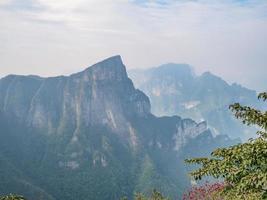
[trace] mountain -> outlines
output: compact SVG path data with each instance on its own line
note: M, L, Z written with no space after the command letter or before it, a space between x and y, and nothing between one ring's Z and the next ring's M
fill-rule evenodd
M78 73L67 76L44 78L36 76L26 76L10 75L0 80L0 194L13 193L23 194L30 200L42 199L47 200L75 199L84 200L90 199L101 200L116 200L123 196L133 197L134 192L150 192L154 187L174 198L179 197L190 183L184 161L186 157L205 155L216 147L232 144L237 141L230 140L227 136L213 136L207 126L206 122L197 123L190 119L183 119L177 116L167 117L168 116L157 117L150 113L150 99L142 92L134 87L133 83L128 77L120 56L114 56L98 63Z
M152 107L152 113L158 116L169 115L177 115L194 119L196 121L207 121L209 128L212 130L213 134L226 134L233 138L239 137L243 139L246 139L254 136L255 130L252 128L248 128L235 118L228 108L230 104L238 102L245 105L252 105L262 109L263 105L257 101L257 96L255 91L245 88L237 84L230 85L220 77L216 76L209 72L206 72L199 76L195 75L193 68L186 64L178 64L170 63L161 66L144 70L133 70L129 71L129 75L132 79L137 87L146 93L150 99Z

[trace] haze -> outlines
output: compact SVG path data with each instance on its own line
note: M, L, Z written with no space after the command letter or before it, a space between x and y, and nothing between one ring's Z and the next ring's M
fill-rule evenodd
M263 0L227 0L223 1L205 0L194 1L176 0L157 1L145 0L128 1L124 0L26 0L0 0L0 77L10 74L37 74L43 76L52 76L77 72L94 63L105 58L116 54L120 54L128 68L142 68L154 66L170 62L187 63L193 66L198 73L210 71L222 77L231 83L237 82L258 91L267 90L267 1Z

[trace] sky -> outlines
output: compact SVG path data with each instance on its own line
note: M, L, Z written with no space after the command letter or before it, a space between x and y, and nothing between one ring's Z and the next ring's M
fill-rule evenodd
M236 82L255 90L260 91L267 90L267 0L144 0L0 0L0 77L10 74L34 74L45 76L67 75L81 70L97 62L114 55L121 55L127 69L152 67L171 62L178 63L187 63L194 67L197 73L209 71L221 77L230 83Z

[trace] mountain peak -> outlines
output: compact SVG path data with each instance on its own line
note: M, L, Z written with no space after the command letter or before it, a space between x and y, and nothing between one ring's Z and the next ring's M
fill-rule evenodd
M124 64L123 63L120 55L116 55L111 57L110 57L99 62L95 64L88 68L86 69L89 70L90 70L94 68L113 68L120 67L125 68Z
M122 59L120 55L113 55L115 56L111 56L103 60L102 62L113 60L114 61L118 61L122 62Z
M186 64L185 64L167 63L155 68L152 68L153 72L160 75L174 76L177 77L183 76L192 77L194 76L194 71L192 67L190 65Z
M124 80L128 78L127 74L126 69L123 63L120 55L115 55L117 56L113 56L101 61L89 67L83 71L79 73L75 74L72 75L74 76L85 75L91 77L92 79L97 81L110 80L114 81L115 80L119 81Z
M212 72L206 71L208 72L204 72L199 78L206 81L207 82L209 83L207 84L213 84L215 83L223 85L227 87L230 85L224 80L220 77L211 73Z

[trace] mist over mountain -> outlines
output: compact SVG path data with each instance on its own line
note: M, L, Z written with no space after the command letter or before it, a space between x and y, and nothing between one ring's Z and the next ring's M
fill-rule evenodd
M186 64L178 64L171 63L144 70L130 70L129 75L132 79L137 87L146 93L150 99L152 107L152 113L157 116L170 115L178 115L187 118L187 117L197 121L207 121L209 127L215 135L222 134L226 134L233 138L239 137L245 139L255 136L255 130L246 127L238 120L237 120L229 110L229 105L238 102L244 105L253 105L260 109L263 108L264 105L258 101L256 91L243 87L240 85L235 83L231 85L229 84L221 78L209 72L206 72L199 76L195 74L193 68Z
M184 159L188 157L207 155L213 148L232 144L237 142L224 135L214 137L209 130L205 121L198 123L190 119L183 119L178 116L166 117L168 116L157 117L150 113L150 99L142 92L134 87L133 83L128 77L120 56L114 56L96 64L76 74L47 78L43 78L36 76L26 76L10 75L0 80L0 194L17 193L24 195L30 200L58 200L62 199L75 200L97 199L105 200L118 199L123 196L133 197L134 192L150 192L154 187L173 198L178 198L189 185L188 170L184 163ZM190 76L186 66L183 72ZM172 91L173 87L167 90ZM250 96L254 96L253 91Z

